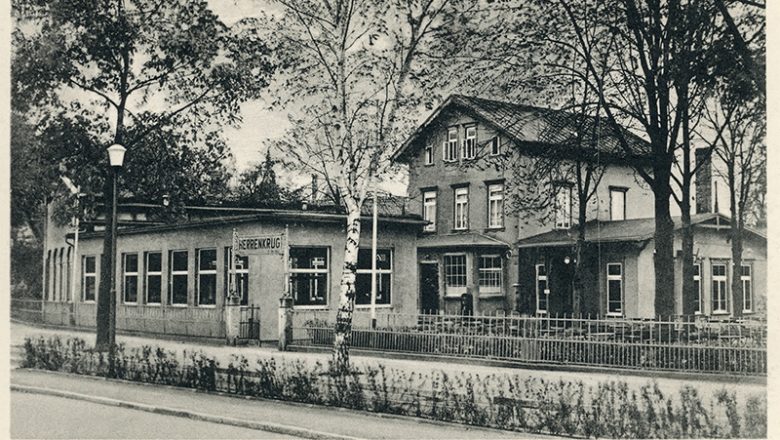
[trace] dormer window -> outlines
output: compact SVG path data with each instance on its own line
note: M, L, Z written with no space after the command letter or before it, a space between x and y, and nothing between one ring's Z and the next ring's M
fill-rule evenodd
M424 161L425 165L432 165L433 163L433 145L430 145L430 144L425 146L424 153Z
M500 146L499 137L497 136L491 140L490 147L490 154L491 156L495 156L500 154Z
M473 159L476 157L477 145L477 130L475 125L470 126L466 127L465 132L465 138L463 146L463 153L462 155L463 159Z
M457 127L451 127L448 132L448 140L444 143L443 154L443 160L447 162L457 161L458 138L458 132Z

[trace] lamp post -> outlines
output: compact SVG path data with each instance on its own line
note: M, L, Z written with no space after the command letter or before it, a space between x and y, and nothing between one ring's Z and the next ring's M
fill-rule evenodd
M115 346L116 330L116 282L117 238L117 183L118 175L123 165L126 148L118 144L113 144L107 150L112 171L112 212L110 233L111 235L111 248L109 256L110 264L110 289L109 314L108 337L109 347Z

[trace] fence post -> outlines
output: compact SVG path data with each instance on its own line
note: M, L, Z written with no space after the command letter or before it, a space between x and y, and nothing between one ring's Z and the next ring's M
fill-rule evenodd
M278 311L278 330L279 334L278 345L280 351L286 351L288 346L292 341L293 331L292 324L292 316L293 298L286 295L280 298L280 305Z
M236 345L239 336L240 320L240 298L235 295L229 295L224 308L224 317L226 341L228 345Z

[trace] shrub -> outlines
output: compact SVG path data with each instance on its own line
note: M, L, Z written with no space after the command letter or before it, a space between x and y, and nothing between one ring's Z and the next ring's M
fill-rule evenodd
M547 381L529 377L438 373L425 374L387 369L383 366L353 369L345 373L337 373L328 365L306 363L301 361L278 362L274 359L260 359L253 367L244 356L233 356L225 369L217 361L199 352L185 352L182 356L151 346L129 349L119 344L106 353L94 352L81 339L39 338L25 340L22 367L52 370L192 388L208 391L220 391L240 395L333 406L384 413L403 415L511 430L586 437L675 438L762 438L767 434L766 396L751 397L745 403L742 411L735 395L722 390L706 405L694 387L682 386L676 399L664 395L654 382L632 391L624 382L600 383L587 389L582 382Z

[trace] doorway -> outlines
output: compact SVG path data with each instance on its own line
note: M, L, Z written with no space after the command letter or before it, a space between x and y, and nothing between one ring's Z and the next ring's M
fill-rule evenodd
M439 288L438 263L434 262L425 262L420 264L420 295L421 301L420 306L422 314L438 314L439 308Z

